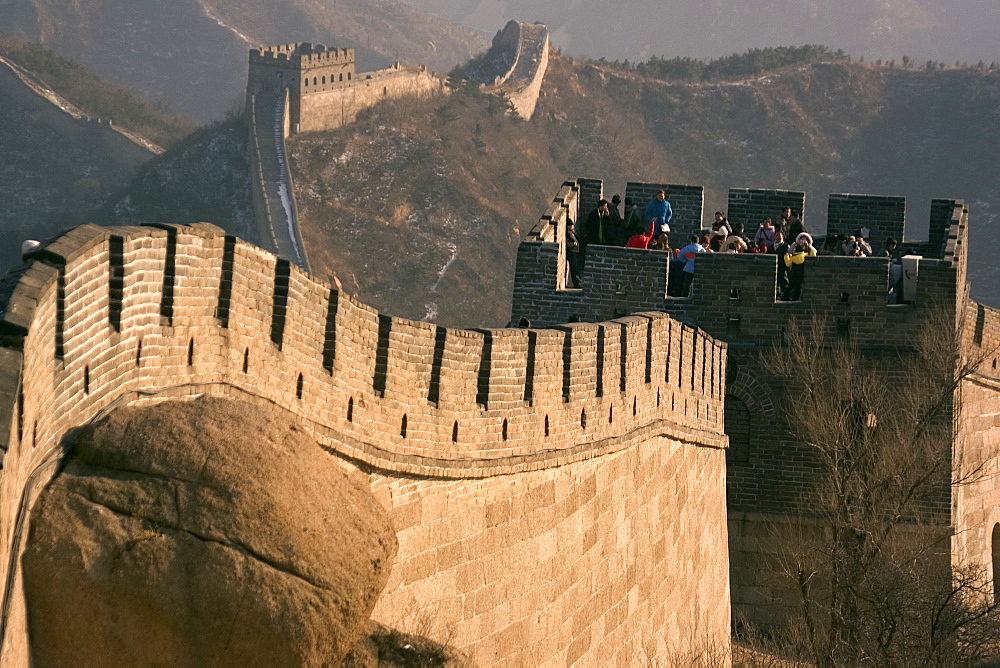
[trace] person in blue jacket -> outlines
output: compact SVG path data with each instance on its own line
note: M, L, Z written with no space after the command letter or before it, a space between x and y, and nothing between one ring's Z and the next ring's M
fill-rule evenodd
M669 236L670 232L670 226L669 224L672 219L672 209L670 203L666 200L665 191L661 189L656 194L655 198L647 206L645 212L645 218L654 239L658 239L663 235Z
M683 273L684 272L681 296L686 297L690 296L690 289L693 282L695 269L695 259L697 254L706 252L704 247L701 244L697 235L690 236L690 243L679 250L678 258L684 261Z

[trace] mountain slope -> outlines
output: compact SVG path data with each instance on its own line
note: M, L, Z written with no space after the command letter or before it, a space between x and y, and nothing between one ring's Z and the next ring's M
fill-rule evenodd
M0 41L0 157L0 265L7 266L19 260L20 242L26 238L45 238L81 221L81 213L97 206L128 183L144 163L154 158L159 149L155 142L171 144L194 126L166 115L119 88L111 86L79 67L37 46ZM120 122L115 127L86 120L88 116L103 116L111 108ZM35 73L26 70L17 64L40 66ZM137 134L148 130L156 142ZM73 96L72 102L61 96L61 92Z
M356 47L360 71L383 67L396 59L413 64L427 64L431 69L446 70L488 46L481 36L390 0L171 0L93 0L69 3L59 0L0 0L0 31L16 38L37 42L81 63L108 80L133 88L149 101L167 106L201 122L219 118L228 110L239 108L244 93L248 47L299 41L323 42L331 46Z
M999 210L1000 190L993 166L1000 146L1000 75L966 70L915 72L850 63L815 64L783 70L742 82L714 84L668 84L553 57L534 118L526 123L510 117L501 101L464 88L449 98L380 104L352 125L335 131L294 136L288 146L302 231L314 269L371 305L394 314L459 326L502 326L508 318L514 256L518 241L535 223L563 179L572 175L605 178L607 193L622 192L628 179L705 185L705 212L724 209L729 187L776 187L807 192L806 222L812 232L824 232L827 195L832 192L856 192L907 196L910 238L924 235L932 197L966 198L971 204L973 296L996 302L1000 276L992 276L992 258L1000 249L990 232Z
M598 0L578 0L542 3L529 0L406 0L409 4L465 26L491 34L507 18L542 22L549 26L554 44L574 54L613 59L645 60L654 55L667 56L716 57L753 48L798 43L833 44L857 57L897 59L906 54L921 63L929 59L945 61L1000 61L1000 46L995 27L1000 24L1000 5L994 0L964 0L956 3L937 0L844 0L824 3L813 0L710 0L704 3L687 0L633 0L627 3L609 3Z

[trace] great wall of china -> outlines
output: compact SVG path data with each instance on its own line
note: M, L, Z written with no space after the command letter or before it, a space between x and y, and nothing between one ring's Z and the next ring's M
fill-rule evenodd
M912 337L940 307L952 315L967 352L999 350L1000 313L969 300L966 279L968 210L960 200L932 200L928 240L903 242L910 261L904 304L887 304L888 259L810 258L801 302L777 302L775 256L699 256L693 297L669 298L669 259L662 252L591 246L584 290L566 288L566 219L580 220L604 193L601 180L569 179L519 249L512 318L530 318L533 329L455 330L383 315L309 275L297 229L283 140L310 118L337 125L351 118L339 77L354 84L353 57L347 51L288 44L258 58L289 61L292 53L316 61L319 108L311 110L282 73L280 86L248 84L255 207L277 255L226 235L210 224L107 228L82 226L36 250L0 286L0 433L6 434L0 492L0 580L3 584L0 663L20 666L28 662L27 628L19 562L32 502L59 466L67 434L118 406L215 395L279 406L345 465L365 472L396 527L401 548L374 618L398 627L432 619L428 633L449 637L478 664L559 665L681 657L728 647L732 613L765 626L782 623L795 606L786 575L774 567L781 542L804 536L801 526L787 535L775 528L795 524L795 500L815 482L818 472L805 446L773 432L783 382L760 364L759 352L783 336L789 322L820 315L829 319L831 337L851 338L870 359L913 354ZM996 357L964 382L945 416L956 425L940 446L958 467L981 467L985 474L962 487L945 482L926 500L927 532L938 540L944 566L1000 563L1000 418L995 417L1000 383ZM903 198L831 194L827 229L836 232L866 224L876 245L886 237L905 238ZM522 25L499 32L493 45L516 45L506 81L519 80L508 94L519 113L532 109L544 74L547 35ZM662 186L675 207L675 235L702 228L704 192L700 186L630 183L625 193L641 203ZM729 191L729 217L754 222L787 206L805 209L805 193L741 188ZM357 109L392 95L372 87ZM392 69L387 78L430 77L426 72Z
M251 188L259 235L265 247L308 271L309 262L299 231L291 176L287 166L285 140L290 134L335 129L354 121L360 112L384 100L446 93L444 78L421 67L405 68L396 63L391 68L365 73L355 72L354 49L339 49L307 43L294 43L250 50L246 103L246 114L250 127L251 167ZM507 96L517 113L527 119L533 114L548 62L548 32L544 26L511 21L495 36L490 53L508 67L486 91Z
M6 58L0 56L0 93L14 101L18 105L45 121L46 126L67 140L76 144L111 162L133 170L153 157L163 153L162 148L145 139L116 126L109 120L89 118L23 68Z
M4 609L3 662L9 666L26 658L26 633L17 559L33 499L57 468L65 434L115 406L211 394L280 405L327 449L370 474L372 488L395 520L401 551L374 616L385 623L405 623L405 615L427 615L480 663L610 662L617 657L684 652L703 642L725 648L729 623L726 544L722 412L725 346L656 312L616 320L535 330L453 330L381 315L282 260L208 225L125 228L79 227L31 254L25 267L6 276L0 300L4 453L2 499Z
M792 542L823 529L823 522L801 517L801 497L812 492L822 473L814 454L780 427L779 401L793 400L784 394L788 379L771 371L765 361L795 321L801 325L816 317L824 319L831 340L850 340L870 363L897 367L900 360L916 354L914 343L928 323L961 332L962 354L991 357L961 385L940 425L942 455L954 463L953 480L943 480L922 502L925 533L934 544L944 569L975 565L997 575L1000 569L1000 423L994 406L1000 405L1000 372L996 371L1000 340L1000 312L968 299L967 262L968 209L961 200L934 199L930 204L929 239L920 241L906 239L904 198L849 194L831 194L826 228L834 234L868 226L873 246L880 247L889 236L902 241L906 276L901 304L888 301L889 259L822 255L808 259L801 301L778 301L776 291L776 255L708 253L696 258L694 292L688 299L668 296L670 256L667 252L592 245L588 248L583 290L568 288L565 234L567 220L582 221L604 194L601 180L579 178L565 181L540 221L519 247L511 319L527 318L535 325L547 326L571 320L598 321L638 311L661 311L728 344L725 419L730 441L727 456L727 487L733 614L762 626L781 626L802 602L778 556ZM644 204L662 187L674 205L673 236L685 237L703 227L703 190L700 186L629 182L625 194ZM748 223L779 214L785 206L805 211L805 192L736 188L730 190L727 210L730 220ZM971 470L981 471L973 484L957 483Z

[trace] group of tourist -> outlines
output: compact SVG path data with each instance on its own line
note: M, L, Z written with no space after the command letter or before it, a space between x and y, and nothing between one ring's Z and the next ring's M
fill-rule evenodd
M659 191L642 211L631 198L626 197L624 214L618 209L623 200L616 193L610 201L600 198L595 209L590 212L579 230L572 219L567 219L566 238L571 281L574 288L582 288L582 276L587 247L591 244L622 246L633 248L646 248L669 250L670 222L674 213L663 189Z
M687 244L674 251L668 280L669 296L688 297L694 280L695 259L700 252L777 254L777 298L781 301L796 301L800 300L805 274L805 258L820 254L865 257L875 255L868 241L869 230L863 227L848 235L828 235L821 251L814 246L812 236L807 232L800 212L790 208L784 208L776 224L769 216L763 219L751 239L742 223L730 223L723 212L717 210L711 229L690 237ZM664 191L660 189L643 210L630 198L626 197L624 214L617 209L622 200L617 194L609 201L601 199L578 231L572 220L567 221L567 248L571 282L574 288L581 288L587 245L598 244L670 251L670 223L674 213ZM901 269L896 262L890 265L889 299L892 303L898 294ZM884 247L876 256L894 259L898 243L893 239L888 239Z

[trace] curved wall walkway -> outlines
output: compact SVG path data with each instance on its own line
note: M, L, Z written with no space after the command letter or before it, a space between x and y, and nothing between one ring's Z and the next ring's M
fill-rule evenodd
M33 254L29 265L8 275L0 287L0 431L6 438L0 494L0 570L4 587L2 663L26 662L27 635L17 561L33 498L55 471L65 433L118 405L213 394L281 405L327 449L370 474L374 491L393 516L400 539L400 553L375 618L453 640L481 663L557 664L678 655L706 646L719 650L728 646L729 620L722 411L725 346L656 312L603 323L580 323L547 330L452 330L382 315L272 255L206 224L118 228L78 227Z
M287 90L279 94L257 94L250 97L248 106L250 121L251 185L254 208L260 237L278 256L289 260L305 270L309 271L309 264L299 230L291 176L287 164L285 142L288 119L288 95Z
M518 114L526 120L530 119L534 112L548 63L549 37L547 27L539 23L532 24L510 20L494 38L490 51L507 51L514 53L509 70L499 75L497 84L486 89L490 91L501 92L508 97ZM497 62L504 60L498 57Z

